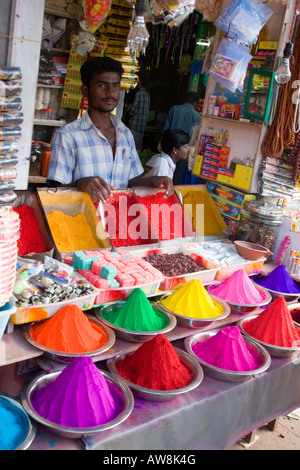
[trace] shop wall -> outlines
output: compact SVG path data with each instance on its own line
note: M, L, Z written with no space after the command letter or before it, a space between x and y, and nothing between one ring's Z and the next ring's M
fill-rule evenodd
M23 90L21 94L24 119L22 126L22 137L18 142L19 147L16 185L16 189L21 190L27 189L28 180L29 164L33 126L34 107L36 90L43 21L44 4L44 0L1 0L0 5L1 9L0 32L2 36L0 40L1 59L0 65L15 66L20 66L22 73L22 86Z

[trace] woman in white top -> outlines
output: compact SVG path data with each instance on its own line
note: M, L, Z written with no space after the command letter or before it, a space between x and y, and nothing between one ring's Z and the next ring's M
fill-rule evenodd
M176 164L179 160L183 160L187 158L189 151L189 134L179 129L168 129L164 131L159 144L161 152L152 156L150 160L146 164L146 176L167 176L173 180L173 175L176 168ZM147 170L151 170L148 173Z

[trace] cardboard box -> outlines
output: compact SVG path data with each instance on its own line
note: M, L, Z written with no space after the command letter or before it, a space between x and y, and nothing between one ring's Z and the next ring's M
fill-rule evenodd
M240 220L240 213L241 207L237 206L226 201L222 199L212 196L212 197L217 208L221 214L236 220Z
M199 175L200 175L200 174L202 163L203 156L201 155L197 155L195 161L193 172L194 174Z
M239 116L240 110L240 105L228 103L223 103L225 102L221 103L220 102L219 111L219 117L225 118L228 119L232 119L237 120Z
M207 183L207 189L209 193L213 196L224 199L232 204L236 205L241 207L245 201L254 200L256 196L249 194L245 194L236 190L214 182L215 183Z

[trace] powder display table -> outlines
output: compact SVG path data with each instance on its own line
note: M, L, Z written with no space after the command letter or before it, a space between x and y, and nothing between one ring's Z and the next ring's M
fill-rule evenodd
M74 441L60 438L43 429L37 435L29 450L73 449L102 450L202 450L221 450L230 448L236 442L253 430L276 418L287 414L300 406L300 357L292 356L288 358L273 358L269 369L265 372L244 382L222 382L205 375L201 384L194 390L171 401L157 403L135 398L134 410L125 422L114 428L82 441ZM172 343L177 347L182 347L182 339ZM98 364L100 368L105 369L105 362ZM184 428L184 433L180 432Z

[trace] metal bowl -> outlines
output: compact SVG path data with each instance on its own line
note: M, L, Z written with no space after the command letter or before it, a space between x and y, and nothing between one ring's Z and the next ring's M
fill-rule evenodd
M114 308L121 308L125 303L125 301L119 301L104 307L99 311L98 308L95 314L99 319L103 323L114 330L116 334L116 336L123 340L131 342L144 342L151 339L158 334L164 334L172 330L176 325L176 318L172 315L166 312L160 312L166 316L170 323L164 328L160 330L152 331L139 331L129 330L115 325L103 318L103 313L108 313Z
M191 383L190 383L185 387L174 390L158 390L142 387L123 378L118 372L115 367L116 361L123 359L127 356L134 354L132 353L124 354L115 356L115 357L107 360L107 365L111 373L121 381L122 381L132 389L134 395L146 400L159 402L168 401L178 397L180 395L190 391L197 387L203 381L203 371L199 363L192 357L184 351L176 348L174 348L177 353L180 357L182 363L193 373L194 377Z
M55 361L62 363L70 363L75 357L82 356L86 356L90 357L97 356L111 348L114 344L116 339L114 331L109 328L105 325L101 323L98 319L90 315L86 315L89 320L102 328L106 332L108 339L106 343L102 347L97 350L79 353L73 353L57 351L50 349L34 340L30 334L30 330L31 326L37 323L43 322L47 320L41 320L38 322L34 322L29 324L25 324L22 328L23 335L27 341L35 347L45 352L46 356Z
M288 306L288 310L290 310L292 315L292 310L296 309L300 309L300 303L294 303L289 305ZM300 323L297 322L293 319L294 323L299 330L300 328ZM291 317L293 318L293 316Z
M90 436L112 428L120 424L129 416L133 409L134 403L134 399L131 390L124 384L119 382L109 373L101 370L101 372L108 383L114 385L115 398L124 404L122 412L114 419L102 425L86 428L79 428L60 425L48 420L42 416L33 408L31 399L35 391L45 386L56 379L61 372L45 373L39 375L26 386L24 386L21 392L21 401L28 414L36 421L44 426L50 431L62 437L73 439L79 439L85 436Z
M233 371L217 367L204 361L196 355L192 349L193 345L198 342L207 340L211 337L218 333L221 328L220 328L196 334L190 337L185 338L184 345L188 353L189 353L198 360L206 374L218 380L230 382L239 382L244 381L257 374L264 372L269 367L271 363L271 359L269 354L264 347L263 347L250 338L245 338L245 342L249 344L256 349L256 351L261 355L263 361L261 366L255 370L245 371Z
M283 297L286 301L289 304L297 302L297 301L300 296L300 292L299 294L291 293L285 293L269 289L269 288L264 287L264 289L268 291L271 295L273 301L277 299L279 297Z
M20 402L16 399L15 398L1 392L0 397L4 399L5 399L15 406L19 412L23 415L26 420L28 424L28 431L24 440L19 445L15 450L26 450L31 444L35 437L36 433L36 423L31 420L23 407Z
M177 318L177 323L181 326L187 328L198 328L210 325L215 321L223 319L227 317L230 313L230 308L229 304L222 299L220 299L213 295L209 294L212 299L213 299L222 305L224 310L223 314L216 317L205 318L201 318L189 317L181 315L168 309L159 301L156 303L157 308L163 312L173 315ZM161 300L172 294L170 293L161 297Z
M259 315L255 315L251 316L248 316L248 317L241 320L237 323L241 331L245 336L246 337L251 338L256 342L260 344L269 352L271 356L276 357L286 357L290 356L296 352L300 352L300 345L297 347L282 347L266 343L258 339L253 337L247 333L244 329L243 325L244 325L246 321L248 321L257 317Z
M255 283L255 287L260 291L266 295L266 299L263 301L257 304L240 304L231 302L227 300L226 301L230 307L232 313L245 314L253 313L259 308L268 304L272 301L272 297L269 291ZM208 292L212 295L210 292L210 287L213 285L217 285L217 283L213 283L207 288ZM219 296L215 296L217 299L222 300Z

